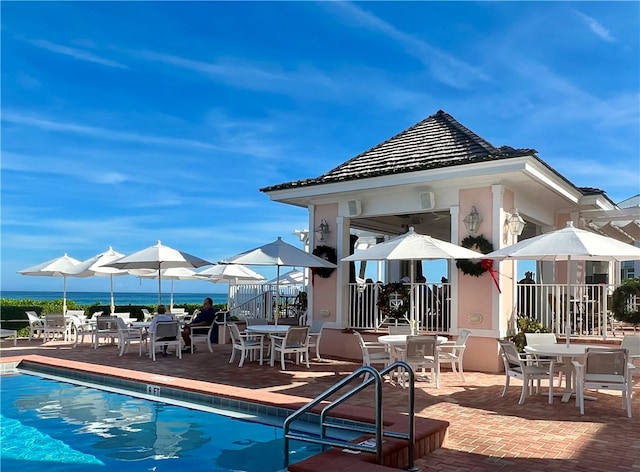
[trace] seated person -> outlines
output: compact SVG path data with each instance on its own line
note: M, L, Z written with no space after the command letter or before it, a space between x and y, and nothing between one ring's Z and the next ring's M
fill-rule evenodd
M171 321L175 321L175 318L170 314L166 314L166 307L163 305L159 305L157 310L157 314L153 318L149 327L149 333L153 336L155 335L157 323L160 322ZM162 341L175 340L175 336L170 338L161 338L158 340ZM165 344L163 351L163 357L167 357L167 347Z
M212 298L208 297L204 299L202 309L192 321L184 326L182 333L182 336L184 343L183 353L187 353L191 352L191 339L190 335L191 333L190 328L196 326L209 326L215 321L215 312L213 306L213 302ZM195 345L194 350L195 352Z

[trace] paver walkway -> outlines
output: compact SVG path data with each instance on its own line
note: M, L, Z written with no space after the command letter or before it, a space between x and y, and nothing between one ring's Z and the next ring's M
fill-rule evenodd
M640 471L640 384L634 387L633 419L628 419L622 407L619 392L596 393L597 401L589 401L585 406L586 414L581 416L573 401L563 404L556 398L553 405L548 405L546 395L528 396L524 406L517 405L521 384L514 380L506 398L500 397L505 375L467 372L465 384L449 370L442 374L441 388L437 390L427 382L417 382L415 405L417 415L449 421L451 425L445 447L430 455L417 460L415 465L424 471L513 471L524 472L545 471L558 472L581 471ZM342 360L312 361L310 369L290 363L286 371L251 362L240 368L228 363L231 348L227 345L215 346L213 355L203 346L194 354L185 354L181 360L171 355L153 362L146 357L139 357L135 348L120 358L115 346L103 346L94 351L87 343L74 348L63 344L43 344L38 340L20 339L15 348L12 341L3 341L0 346L1 358L35 354L95 364L97 370L103 365L248 388L255 392L254 400L266 391L313 398L358 367L358 363ZM398 386L388 383L384 387L384 408L399 411L406 410L407 394ZM372 406L372 390L349 401L362 406Z

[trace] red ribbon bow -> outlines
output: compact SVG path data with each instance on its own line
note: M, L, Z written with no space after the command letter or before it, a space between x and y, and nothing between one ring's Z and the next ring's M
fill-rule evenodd
M489 272L499 293L501 293L497 276L498 272L493 269L493 262L495 262L491 259L482 259L481 262L481 267Z

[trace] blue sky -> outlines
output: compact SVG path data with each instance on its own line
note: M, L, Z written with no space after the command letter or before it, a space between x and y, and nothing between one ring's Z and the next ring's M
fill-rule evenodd
M297 245L293 230L307 228L307 211L272 202L258 188L321 174L441 109L493 144L537 149L540 157L576 185L602 188L615 203L640 192L640 4L636 2L370 2L193 2L2 2L1 205L2 290L60 290L63 282L57 278L20 276L16 271L67 253L82 261L111 247L126 254L155 244L157 240L214 262L281 237ZM105 278L69 279L68 290L109 290ZM154 281L141 283L133 277L114 278L117 291L154 291ZM176 282L176 291L212 291L211 283ZM275 270L252 267L270 278Z

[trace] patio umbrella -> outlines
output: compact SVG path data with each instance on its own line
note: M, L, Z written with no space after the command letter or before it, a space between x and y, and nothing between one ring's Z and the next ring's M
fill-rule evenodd
M107 267L104 265L119 259L125 255L115 251L110 246L108 250L80 263L76 269L72 276L77 277L104 276L109 276L110 280L110 305L111 313L115 313L115 308L113 284L113 276L119 276L128 274L127 270L118 269L111 267Z
M64 255L55 259L18 271L21 275L38 276L63 277L63 311L65 314L67 310L66 295L66 278L75 272L76 267L80 264L79 260L70 257L65 253Z
M265 282L265 284L272 285L277 283L278 281L280 285L302 285L304 282L304 273L296 269L294 269L282 275L277 279L275 278L269 281Z
M283 241L280 236L276 241L244 252L224 260L220 263L227 264L238 264L272 266L276 266L277 270L277 275L276 280L280 279L280 267L284 266L295 267L310 267L335 268L336 265L324 259L311 254ZM276 294L279 295L279 288L280 284L276 282ZM277 317L275 319L277 325Z
M216 283L220 282L239 283L245 282L248 283L260 281L264 280L264 276L240 264L217 264L212 267L205 269L199 272L198 275L208 278L212 282Z
M613 261L640 260L640 249L630 244L621 242L615 239L573 227L573 222L569 221L565 228L527 239L481 256L487 259L508 260L567 261L567 291L565 313L568 318L570 305L569 295L570 283L570 272L569 267L572 261Z
M228 283L228 291L227 298L228 302L227 311L231 309L229 303L232 299L232 286L241 283L245 283L258 282L264 280L264 276L256 272L241 264L217 264L200 272L199 271L198 275L205 277L213 283ZM226 339L226 317L223 326L222 339Z
M207 279L200 276L193 270L185 267L173 267L175 268L162 269L162 271L145 269L131 269L126 272L141 278L146 278L155 279L161 277L162 279L171 281L170 304L169 311L173 310L174 280L197 280L202 281Z
M159 240L156 245L144 249L124 257L112 263L106 264L107 267L113 267L121 269L152 269L160 271L164 269L180 267L195 268L213 264L212 263L198 257L161 244ZM160 272L158 278L158 304L162 304L162 272Z
M421 260L456 259L472 259L485 258L484 254L454 244L417 233L410 227L408 232L384 242L380 243L342 259L344 261L391 260L408 260L412 261ZM413 284L415 279L415 264L410 264L410 281L411 285L410 296L410 321L415 321Z

